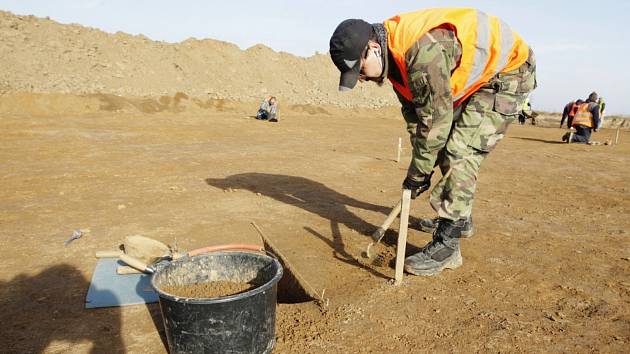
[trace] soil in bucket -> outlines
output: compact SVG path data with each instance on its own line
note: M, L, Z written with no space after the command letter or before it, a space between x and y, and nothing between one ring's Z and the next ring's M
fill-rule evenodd
M198 283L181 285L169 285L162 287L163 291L172 295L181 297L192 298L210 298L227 296L239 294L250 290L260 285L252 282L247 283L227 281L215 281L213 282Z

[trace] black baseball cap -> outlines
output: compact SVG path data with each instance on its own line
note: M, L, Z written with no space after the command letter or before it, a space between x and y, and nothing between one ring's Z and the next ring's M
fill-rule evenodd
M373 31L372 25L365 21L360 19L347 19L339 24L335 30L330 40L330 55L333 62L341 72L339 87L339 91L346 91L354 88L359 77L360 73L361 54L368 43Z

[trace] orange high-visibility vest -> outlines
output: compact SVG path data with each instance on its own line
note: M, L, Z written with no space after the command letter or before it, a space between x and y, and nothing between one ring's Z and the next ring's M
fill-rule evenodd
M568 115L571 117L574 117L577 112L577 110L579 106L578 104L574 103L573 104L570 111Z
M579 125L591 128L593 127L593 117L591 111L590 111L592 107L590 102L585 102L578 106L578 108L572 122L572 126L576 126Z
M512 71L525 63L529 55L529 48L522 38L507 25L497 17L488 15L475 9L465 8L430 9L394 16L384 22L388 37L388 47L396 64L400 71L403 82L397 82L390 77L393 86L402 96L411 101L413 97L408 84L407 71L405 56L409 48L418 40L429 31L437 27L448 27L453 29L462 47L460 63L451 76L450 82L454 105L458 105L491 79L496 73Z

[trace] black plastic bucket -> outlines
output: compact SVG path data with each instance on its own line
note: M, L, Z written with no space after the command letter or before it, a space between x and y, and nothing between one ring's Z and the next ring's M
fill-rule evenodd
M275 345L275 322L277 285L283 274L282 266L277 259L261 253L243 252L218 252L182 258L158 268L152 277L151 284L158 294L168 343L171 354L191 353L270 353ZM184 285L214 281L227 281L243 283L253 282L261 285L243 293L223 297L209 298L186 298L174 296L160 289L165 286Z

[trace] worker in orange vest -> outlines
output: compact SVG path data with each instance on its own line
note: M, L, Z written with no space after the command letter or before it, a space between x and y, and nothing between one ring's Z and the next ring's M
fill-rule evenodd
M584 103L580 104L578 107L572 122L572 127L576 130L572 137L570 133L565 133L562 138L562 141L569 142L569 138L571 138L570 142L577 143L587 143L590 141L591 131L597 132L597 128L600 122L600 111L598 103L598 96L596 92L592 92Z
M341 72L339 91L347 91L355 87L357 81L374 81L381 84L388 78L402 105L402 114L407 124L413 155L402 187L411 190L414 198L430 187L433 169L437 165L443 175L431 192L430 202L438 218L421 220L419 227L424 230L433 230L433 239L418 253L405 259L405 271L418 275L434 275L448 268L452 269L461 266L460 238L473 235L471 213L478 172L482 161L504 136L509 125L516 119L526 97L536 86L536 66L533 52L521 37L499 18L475 9L465 8L424 9L395 16L380 23L371 24L359 19L345 20L338 25L330 40L330 53L332 61Z
M572 101L565 105L564 109L563 110L560 126L561 128L563 125L566 118L567 124L567 128L571 128L573 119L577 110L578 106L584 102L582 99L577 99L576 101Z

